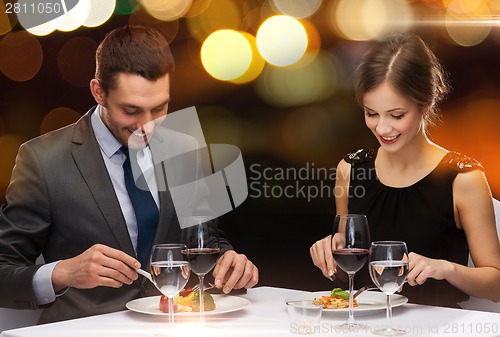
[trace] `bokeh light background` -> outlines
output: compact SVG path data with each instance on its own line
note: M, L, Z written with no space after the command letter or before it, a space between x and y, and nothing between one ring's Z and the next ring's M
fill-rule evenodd
M109 30L127 24L138 24L156 27L170 42L177 63L172 92L171 112L196 105L208 143L231 143L241 148L247 170L249 182L257 180L256 170L323 168L332 169L346 152L377 144L364 125L362 114L355 104L352 89L352 72L360 56L371 42L393 32L416 32L430 45L449 73L453 91L441 106L442 122L431 130L432 139L446 148L464 153L479 160L483 165L494 196L500 199L500 155L500 71L498 65L500 54L500 0L149 0L80 0L74 8L58 18L39 26L31 27L25 16L5 13L10 7L14 12L16 1L0 1L0 199L4 197L18 148L22 142L75 121L94 104L88 88L94 71L94 54L98 44ZM308 248L314 241L329 233L334 209L333 197L323 196L308 200L299 195L293 198L279 197L251 197L238 209L226 216L229 225L226 230L239 250L248 253L261 268L263 283L315 289L324 287L323 278L309 263ZM297 269L278 262L284 258L291 261L292 251L296 254L298 264L312 276L308 281L291 281ZM258 238L262 247L273 247L273 259L258 250L251 238ZM56 5L65 1L19 1L17 5L37 3ZM287 185L293 182L273 176L269 184ZM319 180L309 176L304 184L318 185Z

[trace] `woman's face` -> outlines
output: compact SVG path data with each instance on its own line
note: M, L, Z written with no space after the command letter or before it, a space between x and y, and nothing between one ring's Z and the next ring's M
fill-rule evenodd
M409 100L393 87L390 83L386 81L364 95L363 100L363 105L366 125L374 134L384 150L393 153L405 148L406 145L410 144L420 135L424 135L423 130L423 120L422 113L417 104Z

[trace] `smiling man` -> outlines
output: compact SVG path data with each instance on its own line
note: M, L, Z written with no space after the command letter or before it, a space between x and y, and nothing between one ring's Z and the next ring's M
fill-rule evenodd
M173 206L170 193L157 186L156 169L148 144L149 139L162 136L155 126L165 118L170 100L170 82L174 64L168 43L161 34L151 28L127 26L113 30L101 43L96 53L96 76L90 83L91 92L97 104L74 124L31 140L20 147L12 177L0 215L0 306L21 309L44 307L40 322L50 322L121 310L127 302L138 297L159 294L150 282L136 274L136 268L148 269L148 257L153 243L180 242L181 229ZM235 288L250 288L258 282L258 270L243 254L237 254L221 231L221 255L214 273L216 285L226 293ZM138 207L127 179L127 162L136 161L140 167L153 167L155 174L146 181L150 190L142 191L148 201ZM195 148L195 141L188 136L174 138L176 145L188 150ZM35 265L35 261L41 253L45 261L44 265Z

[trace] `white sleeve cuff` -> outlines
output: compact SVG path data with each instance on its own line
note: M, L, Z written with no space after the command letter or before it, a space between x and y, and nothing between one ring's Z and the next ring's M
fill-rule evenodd
M51 277L52 277L52 273L55 267L60 261L50 263L46 264L40 267L35 274L32 283L34 292L37 305L44 305L55 301L56 297L63 295L66 292L67 288L64 289L56 294L53 288Z

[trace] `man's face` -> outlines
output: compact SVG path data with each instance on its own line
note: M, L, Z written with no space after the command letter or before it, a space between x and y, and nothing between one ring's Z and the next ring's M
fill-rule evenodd
M97 80L93 80L91 84L92 91L97 102L102 106L101 113L101 118L110 131L120 143L133 149L137 149L142 147L147 144L154 131L155 125L161 123L164 119L167 113L170 96L170 82L168 74L154 81L150 81L136 74L124 73L118 73L116 80L117 85L115 89L109 90L108 94L99 91L99 85Z

